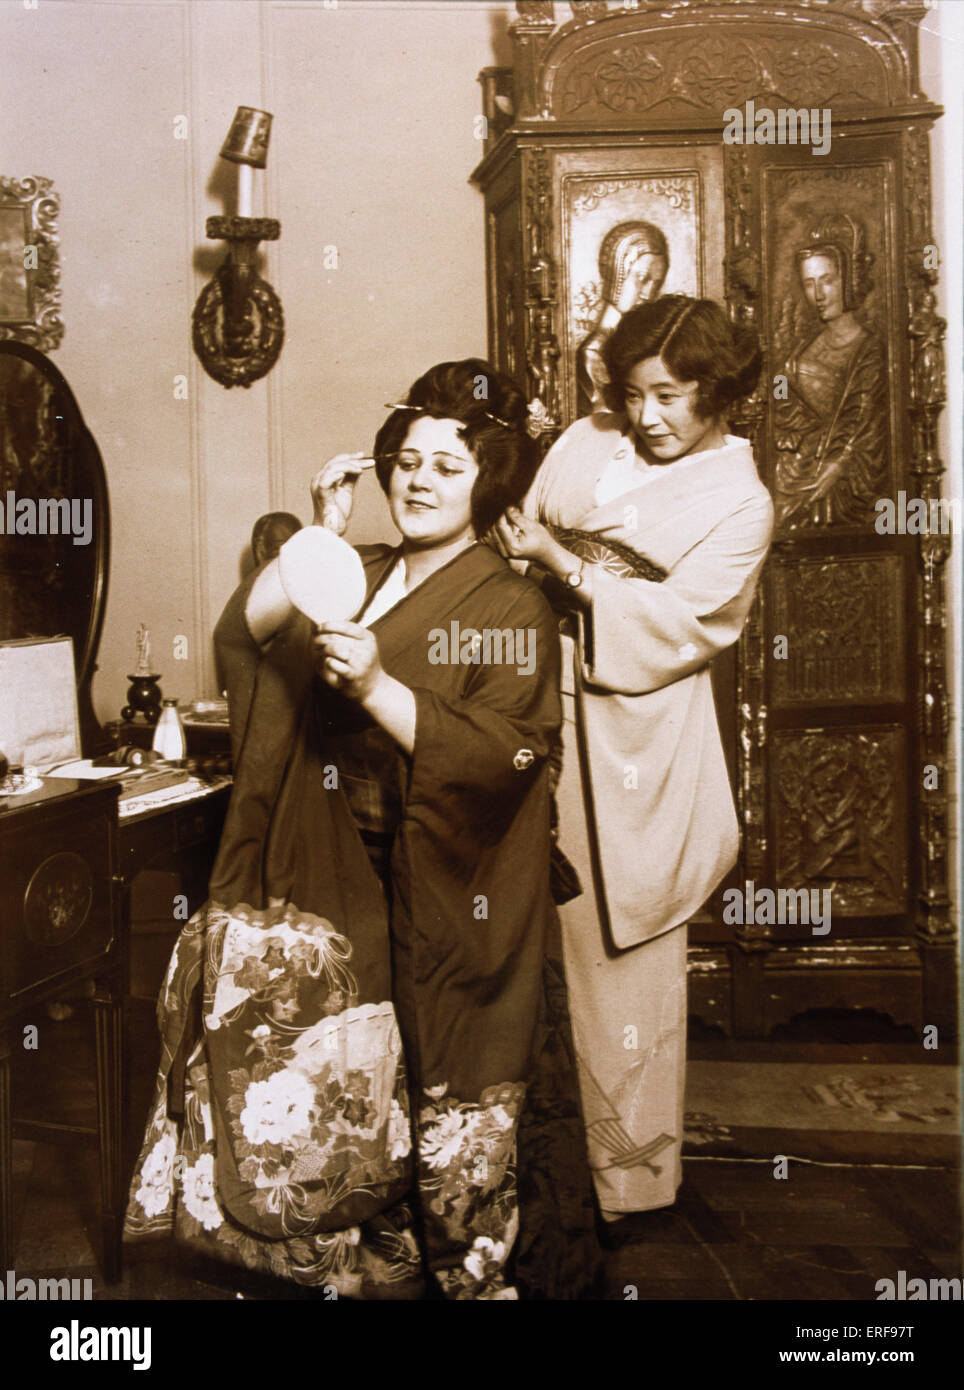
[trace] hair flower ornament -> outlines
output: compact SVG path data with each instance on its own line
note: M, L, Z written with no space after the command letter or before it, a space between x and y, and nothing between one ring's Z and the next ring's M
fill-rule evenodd
M538 438L543 434L556 428L555 422L549 414L544 404L540 399L537 398L530 402L528 407L526 429L528 434L534 439Z

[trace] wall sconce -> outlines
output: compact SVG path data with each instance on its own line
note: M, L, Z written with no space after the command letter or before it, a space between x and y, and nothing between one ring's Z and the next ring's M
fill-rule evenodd
M238 165L237 215L210 216L206 222L206 237L228 242L228 255L198 298L192 314L194 350L207 373L226 387L247 386L268 373L278 358L284 341L284 321L281 303L272 287L256 271L258 243L280 238L281 224L276 219L251 217L253 170L266 168L272 114L243 106L239 106L219 156Z

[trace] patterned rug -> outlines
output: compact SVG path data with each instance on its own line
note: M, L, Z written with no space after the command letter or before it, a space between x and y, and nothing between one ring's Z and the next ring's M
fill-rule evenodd
M853 1064L735 1063L692 1060L687 1069L685 1154L769 1158L779 1153L794 1157L850 1162L941 1165L956 1164L960 1154L960 1071L952 1066Z

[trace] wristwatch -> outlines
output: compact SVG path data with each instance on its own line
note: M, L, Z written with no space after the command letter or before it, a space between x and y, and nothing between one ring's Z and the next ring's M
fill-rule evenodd
M574 590L579 588L583 581L583 574L584 562L580 561L579 568L564 575L564 582L569 588Z

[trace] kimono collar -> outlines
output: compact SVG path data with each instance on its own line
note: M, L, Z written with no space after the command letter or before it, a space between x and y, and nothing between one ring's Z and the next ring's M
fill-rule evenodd
M386 618L400 610L414 599L429 596L439 583L443 592L451 587L462 594L505 568L505 561L484 543L477 541L458 553L421 582L380 617L373 620L370 625L373 629ZM368 607L375 592L386 579L403 553L400 545L396 547L376 546L361 554L368 584L363 610ZM457 580L453 575L452 569L458 566Z
M599 412L574 423L553 448L543 467L550 469L544 480L545 520L556 525L603 527L613 524L621 525L627 507L637 503L653 514L665 513L669 509L692 506L696 499L707 502L719 493L751 495L762 490L749 441L727 434L725 447L705 450L647 470L636 486L599 506L594 498L597 482L618 451L636 449L626 415Z

